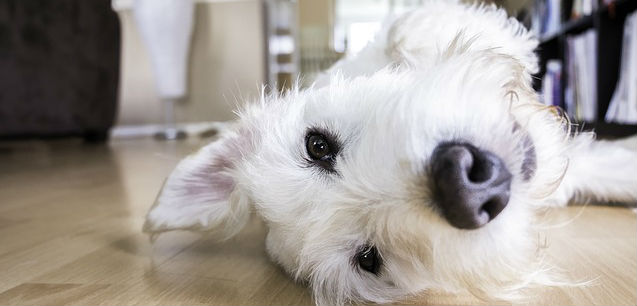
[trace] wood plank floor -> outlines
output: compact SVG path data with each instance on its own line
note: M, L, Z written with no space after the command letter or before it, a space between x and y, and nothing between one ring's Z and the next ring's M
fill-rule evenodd
M311 304L311 298L304 285L294 283L276 266L269 262L264 249L265 228L256 219L240 235L225 243L220 243L209 237L183 232L164 234L152 245L141 231L144 214L152 202L163 180L179 159L200 145L199 141L173 142L156 142L152 140L119 140L105 146L89 146L71 140L0 143L0 305L135 304L153 305L158 304ZM637 305L637 219L634 211L624 207L589 207L558 208L550 213L557 223L572 219L567 225L546 231L549 255L574 280L595 280L591 286L570 288L545 288L530 292L527 304L575 305L592 304ZM471 297L429 292L404 304L489 304Z

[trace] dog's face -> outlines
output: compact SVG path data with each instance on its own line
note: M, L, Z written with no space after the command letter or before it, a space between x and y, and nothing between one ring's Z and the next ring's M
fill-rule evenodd
M451 291L470 289L476 294L503 295L523 283L537 281L537 239L532 226L536 203L550 192L566 167L560 147L565 136L559 118L550 110L539 105L520 64L512 58L489 51L449 54L427 69L397 69L351 80L334 79L330 85L268 99L245 109L236 130L182 162L168 180L148 218L146 230L156 232L173 229L223 229L231 235L245 223L251 204L269 227L266 245L270 256L296 278L308 281L319 303L342 303L361 300L385 302L430 288Z

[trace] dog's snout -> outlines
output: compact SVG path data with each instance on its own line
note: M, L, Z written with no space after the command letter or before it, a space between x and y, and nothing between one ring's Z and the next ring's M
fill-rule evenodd
M442 143L434 151L431 161L432 176L437 203L447 221L453 226L463 229L473 229L481 227L496 217L506 206L509 200L512 176L500 158L491 152L479 149L469 143Z

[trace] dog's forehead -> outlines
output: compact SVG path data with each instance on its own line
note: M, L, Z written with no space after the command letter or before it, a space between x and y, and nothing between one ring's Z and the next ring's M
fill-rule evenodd
M362 77L355 80L341 81L334 83L329 86L309 91L303 111L304 122L317 125L331 125L335 128L346 130L356 130L365 125L371 128L375 125L369 120L381 120L385 118L390 118L391 110L397 104L398 100L410 94L402 88L406 86L405 82L394 80L390 84L384 83L379 75L370 77Z

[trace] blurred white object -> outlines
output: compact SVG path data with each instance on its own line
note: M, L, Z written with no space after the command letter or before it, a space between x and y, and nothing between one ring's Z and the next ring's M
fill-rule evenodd
M546 72L544 78L543 77L542 94L543 102L548 105L553 105L563 107L561 99L561 85L562 62L559 60L552 59L547 61L546 68Z
M606 121L628 124L637 124L637 13L633 13L626 18L624 28L624 32L620 73L619 80L606 115Z
M597 53L597 31L592 29L578 35L567 37L567 51L568 55L567 60L568 77L566 95L566 105L570 116L580 121L593 122L597 120L597 69L596 65Z
M166 131L159 136L166 139L181 138L186 135L175 128L174 111L174 105L176 101L185 97L187 93L187 70L189 50L193 30L194 8L193 0L134 0L133 5L133 12L140 33L150 55L159 97L165 104Z

